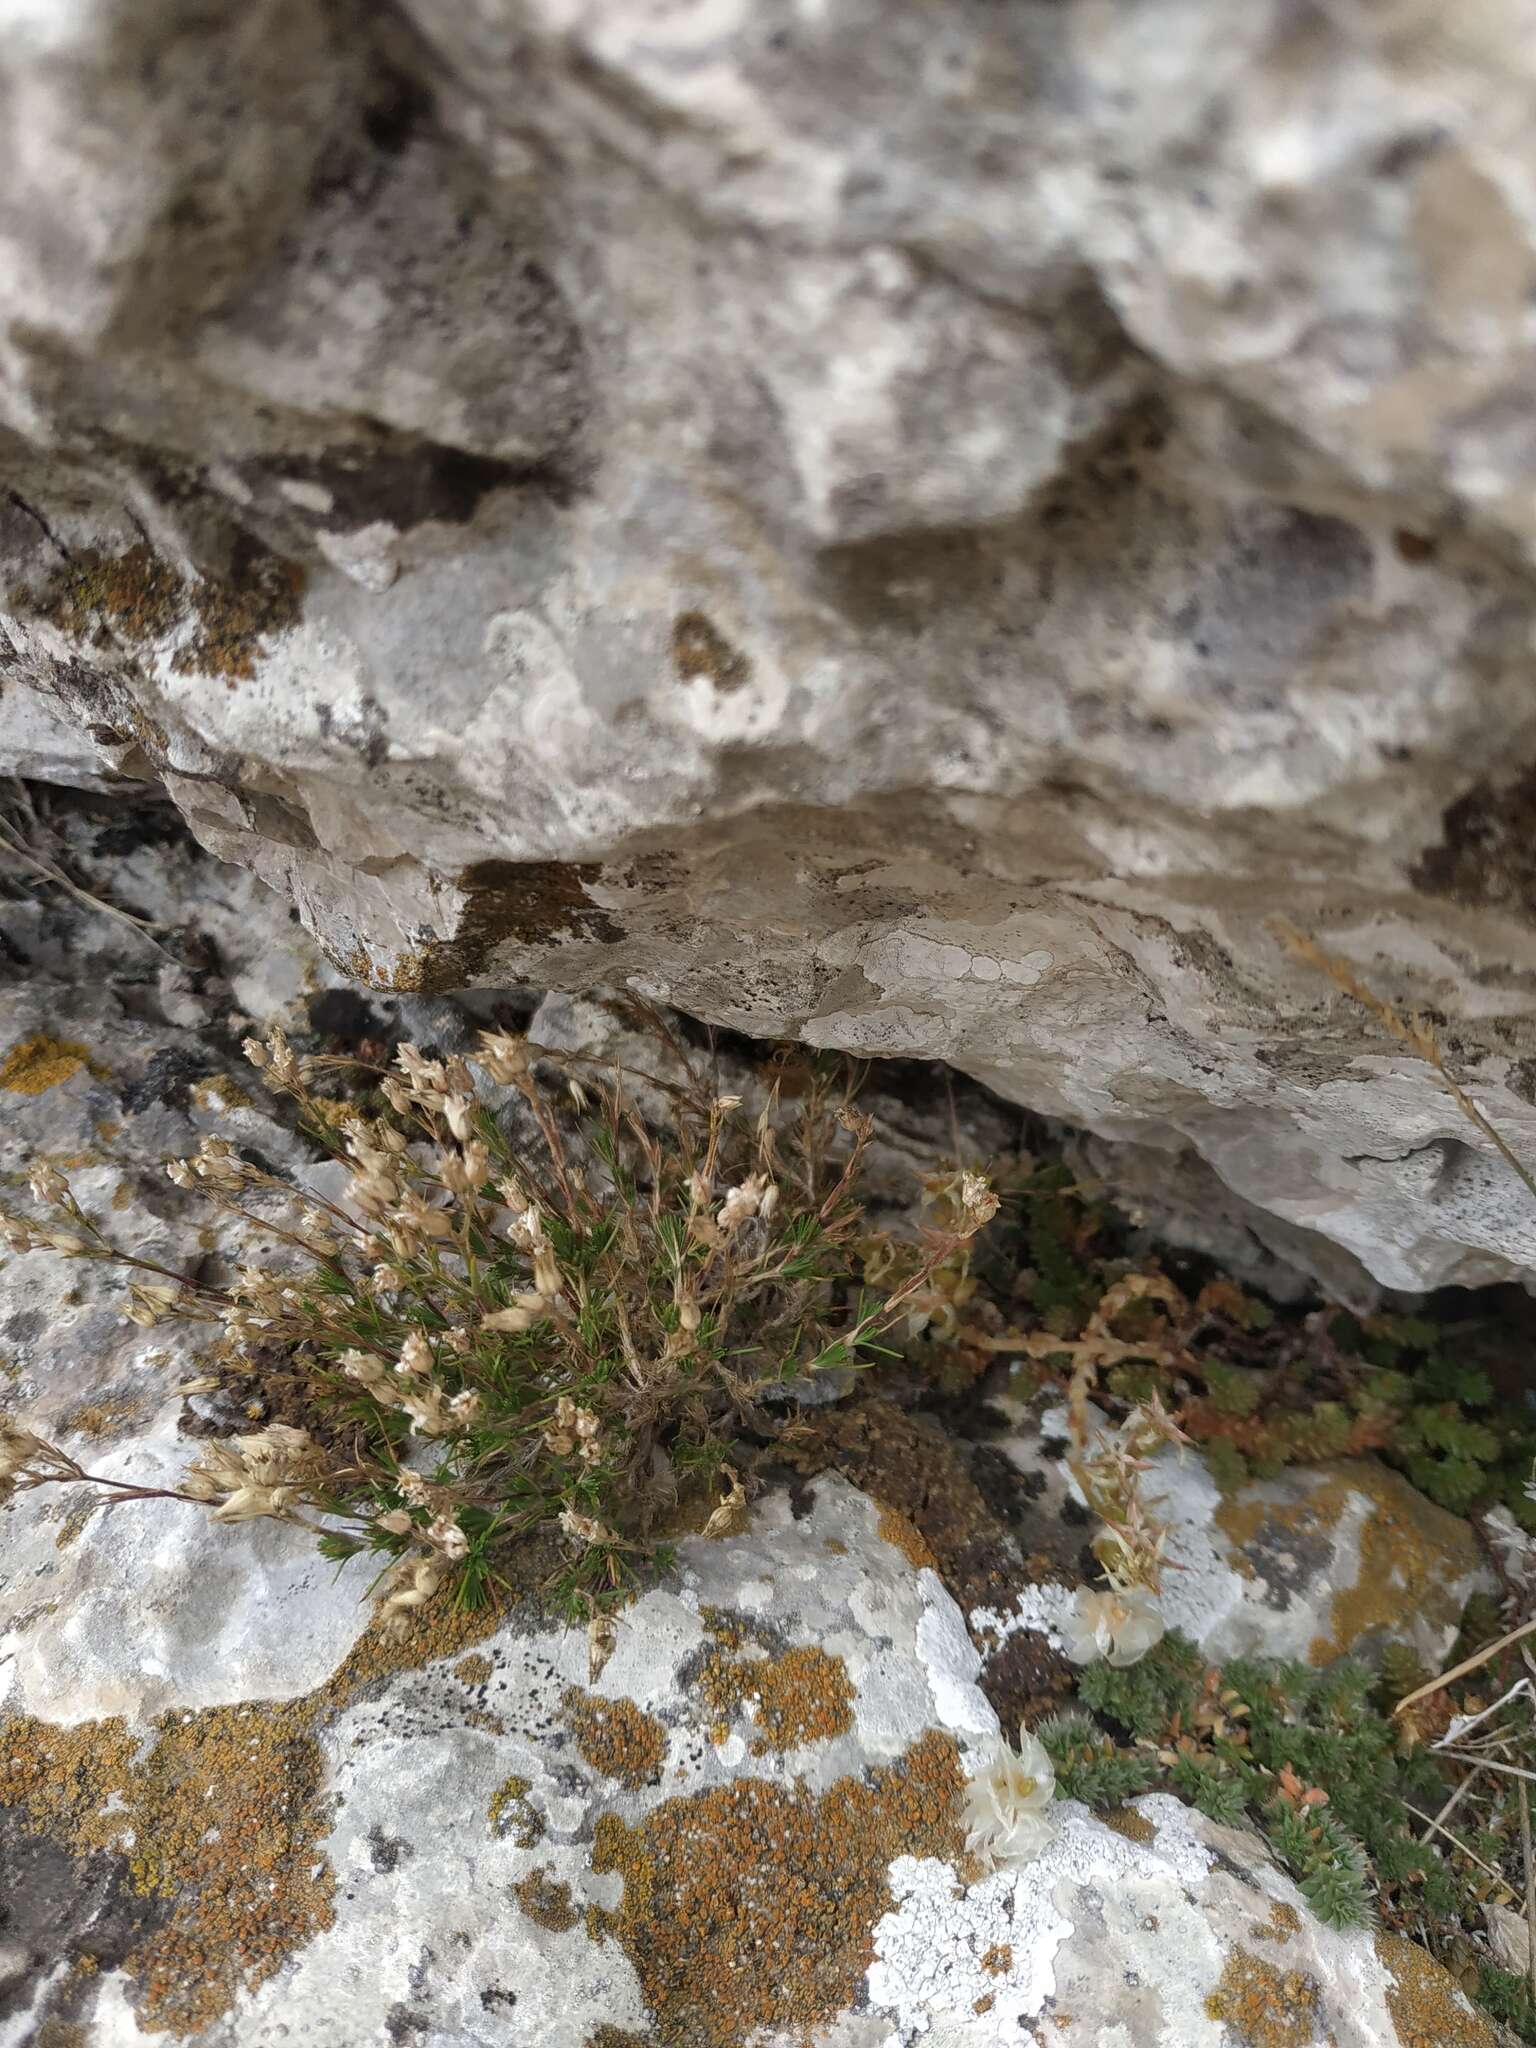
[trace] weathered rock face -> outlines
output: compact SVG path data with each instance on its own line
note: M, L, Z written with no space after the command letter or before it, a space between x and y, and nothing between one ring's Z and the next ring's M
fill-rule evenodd
M964 1773L985 1767L998 1734L960 1614L936 1577L886 1541L871 1502L839 1480L823 1479L792 1509L785 1494L763 1502L737 1537L684 1543L677 1570L625 1613L611 1658L594 1677L584 1633L517 1617L393 1655L367 1639L343 1659L334 1588L289 1586L264 1700L237 1708L189 1671L175 1713L147 1718L158 1697L129 1631L116 1634L117 1716L64 1729L24 1715L4 1722L15 1850L44 1880L17 1905L23 1966L0 1994L0 2042L37 2042L50 2020L93 2048L122 2048L170 2028L207 2048L408 2040L432 2048L785 2048L810 2038L834 2048L985 2048L1050 2039L1071 2048L1218 2048L1234 2039L1396 2048L1424 2039L1493 2048L1494 2037L1439 1966L1406 1941L1328 1931L1253 1834L1219 1827L1165 1795L1137 1799L1112 1828L1072 1803L1053 1808L1053 1836L1036 1862L963 1881L955 1805ZM230 1539L233 1572L259 1587L264 1563L245 1529ZM188 1602L216 1617L217 1593L187 1579ZM316 1682L310 1628L339 1663ZM27 1939L62 1904L52 1949Z
M1369 1456L1297 1468L1223 1492L1199 1454L1162 1451L1154 1458L1142 1483L1142 1499L1167 1530L1169 1570L1160 1599L1167 1622L1190 1637L1214 1663L1250 1654L1327 1664L1342 1656L1370 1661L1391 1643L1409 1648L1432 1669L1446 1663L1471 1594L1497 1590L1469 1523L1432 1503L1396 1472ZM1068 1463L1068 1414L1001 1396L988 1405L1002 1423L980 1457L996 1452L1025 1483L1010 1516L1024 1548L1055 1563L1062 1581L1078 1577L1087 1504ZM1013 1638L1042 1636L1057 1649L1075 1596L1067 1583L1024 1584L1020 1573L996 1607L972 1605L968 1617L972 1630L989 1648L988 1673L995 1690Z
M446 2048L946 2048L1196 2048L1331 2038L1340 2048L1493 2047L1493 2035L1440 1967L1407 1942L1325 1929L1259 1842L1156 1795L1105 1822L1058 1801L1044 1852L1021 1869L984 1874L961 1856L960 1779L986 1766L998 1737L1060 1702L1069 1673L1050 1636L1075 1581L1086 1527L1055 1441L1061 1418L1000 1396L990 1440L946 1439L931 1415L906 1415L876 1395L821 1412L828 1463L765 1490L741 1525L713 1541L692 1535L613 1625L611 1653L524 1598L481 1616L431 1609L404 1645L369 1629L368 1569L326 1564L305 1530L270 1522L219 1527L183 1500L101 1503L41 1488L0 1507L0 2048L125 2048L174 2036L204 2048L347 2048L383 2041ZM177 1271L216 1270L243 1252L244 1227L173 1188L162 1163L213 1128L297 1178L322 1170L236 1051L245 1021L284 1021L301 1044L404 1026L447 1050L471 1030L470 1004L413 995L368 1005L293 932L286 906L240 868L219 868L154 818L93 801L47 818L50 846L81 882L151 923L147 932L56 886L6 903L0 982L0 1184L20 1209L22 1169L39 1156L61 1166L116 1240ZM1194 1458L1156 1473L1148 1496L1171 1525L1170 1613L1218 1654L1249 1646L1325 1654L1388 1634L1439 1651L1449 1611L1477 1574L1468 1533L1367 1463L1250 1489L1224 1504ZM105 1477L170 1486L212 1435L250 1420L244 1389L177 1397L200 1363L201 1325L128 1323L120 1279L86 1260L0 1256L0 1404ZM906 1108L876 1084L875 1200L891 1205L949 1132L947 1090ZM536 1038L634 1058L613 1013L557 995L535 1014ZM961 1097L962 1126L985 1148L1000 1135ZM537 1585L550 1558L507 1559L515 1583Z
M208 845L286 888L339 959L396 986L633 984L723 1023L862 1051L940 1056L1220 1194L1230 1221L1348 1285L1475 1281L1536 1267L1533 1203L1430 1078L1279 952L1263 921L1279 909L1353 957L1385 993L1443 1013L1456 1064L1513 1141L1534 1153L1530 816L1536 753L1532 286L1536 281L1536 47L1521 0L1329 10L1202 0L953 0L903 21L876 0L483 0L476 8L268 0L216 18L179 0L9 1L4 20L0 498L5 695L38 691L83 737L27 756L46 771L158 777Z

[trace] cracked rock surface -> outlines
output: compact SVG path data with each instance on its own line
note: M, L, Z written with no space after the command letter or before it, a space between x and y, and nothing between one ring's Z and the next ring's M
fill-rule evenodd
M1532 870L1536 46L1524 0L1331 8L1208 0L954 0L908 15L875 0L484 0L472 9L416 0L259 0L233 13L165 0L1 9L0 744L31 773L164 786L206 845L278 885L352 975L400 988L631 985L719 1023L860 1052L938 1057L1090 1132L1174 1218L1220 1207L1229 1233L1355 1293L1522 1276L1536 1264L1536 1203L1427 1073L1272 939L1272 912L1319 933L1389 998L1438 1015L1455 1068L1517 1148L1535 1152Z
M304 1531L268 1521L222 1529L175 1501L92 1509L43 1489L0 1511L0 2048L125 2048L170 2037L204 2048L801 2048L1231 2048L1232 2042L1346 2048L1495 2047L1450 1977L1408 1942L1326 1930L1258 1842L1154 1794L1106 1822L1058 1801L1048 1848L1022 1869L984 1873L961 1853L960 1782L1064 1686L1052 1630L1073 1577L1085 1531L1050 1410L994 1403L990 1438L955 1438L875 1397L823 1411L834 1457L770 1487L731 1534L682 1540L676 1563L617 1617L608 1655L527 1596L484 1618L434 1613L402 1648L369 1631L365 1576L324 1565ZM280 896L200 854L157 813L96 800L49 812L56 848L86 892L7 893L0 918L0 1174L11 1187L40 1153L145 1254L187 1271L239 1256L238 1238L169 1186L161 1165L213 1128L293 1174L312 1161L237 1055L242 1030L282 1020L302 1043L389 1027L447 1046L472 1027L466 1006L351 986L304 940ZM1155 1476L1179 1564L1177 1619L1218 1655L1257 1643L1311 1654L1324 1631L1352 1650L1385 1636L1437 1652L1448 1607L1476 1574L1464 1532L1376 1467L1289 1474L1220 1504L1196 1462ZM0 1259L0 1402L105 1475L172 1480L205 1437L241 1426L227 1405L173 1391L197 1366L196 1326L129 1324L118 1284L95 1265L37 1254ZM881 1115L871 1179L887 1210L960 1118L979 1147L1005 1139L1010 1119L978 1098L909 1100L883 1075L864 1098ZM599 1005L554 996L535 1012L540 1038L624 1057L627 1025Z

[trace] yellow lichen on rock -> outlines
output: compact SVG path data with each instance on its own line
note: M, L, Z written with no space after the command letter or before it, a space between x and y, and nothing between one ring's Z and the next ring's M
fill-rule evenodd
M781 1752L850 1731L855 1693L842 1660L815 1646L803 1646L768 1655L744 1624L727 1615L704 1615L717 1647L700 1673L700 1691L716 1718L717 1739L723 1739L730 1717L750 1702L760 1732L753 1745L755 1753Z
M1207 2016L1223 2024L1241 2048L1311 2048L1320 2037L1323 2021L1316 1981L1295 1971L1287 1972L1239 1947L1231 1951L1218 1984L1206 2001Z
M468 1614L445 1608L403 1641L370 1629L324 1686L301 1698L168 1713L152 1723L148 1744L120 1718L60 1727L21 1714L0 1719L0 1808L14 1814L28 1833L47 1838L78 1859L103 1850L126 1856L129 1889L165 1904L123 1960L143 2030L195 2034L227 2011L237 1992L258 1986L332 1920L336 1878L323 1847L332 1822L317 1731L366 1688L396 1669L413 1668L461 1652L505 1618L489 1607Z
M1383 1932L1376 1939L1376 1954L1393 1979L1386 2000L1401 2048L1498 2048L1499 2038L1491 2024L1468 2001L1446 1969L1410 1939Z
M667 1728L627 1698L607 1699L571 1687L564 1697L564 1715L582 1757L593 1769L633 1789L657 1780L668 1749Z
M931 1730L897 1763L858 1779L842 1778L820 1793L755 1778L664 1801L633 1827L612 1813L601 1817L594 1837L593 1870L621 1876L625 1890L617 1913L590 1915L589 1932L618 1937L638 1973L661 2048L739 2048L761 2028L812 2029L828 2024L855 1999L873 1956L873 1927L893 1903L886 1874L897 1855L958 1859L961 1774L953 1741Z
M1351 1652L1370 1637L1412 1639L1425 1627L1437 1633L1454 1633L1466 1593L1482 1565L1471 1525L1422 1496L1404 1477L1373 1459L1336 1460L1316 1468L1300 1498L1273 1499L1262 1482L1223 1497L1212 1518L1226 1541L1226 1563L1250 1582L1264 1578L1266 1553L1327 1554L1354 1542L1359 1560L1352 1573L1330 1570L1334 1588L1325 1631L1314 1636L1306 1654L1319 1667ZM1286 1475L1285 1486L1297 1484L1299 1475Z
M140 2022L148 2030L192 2034L226 2010L237 1989L258 1986L298 1946L332 1922L335 1876L319 1848L330 1822L309 1701L277 1706L228 1707L162 1716L147 1754L121 1720L59 1728L17 1718L0 1724L0 1805L17 1810L30 1831L48 1835L79 1856L104 1848L127 1855L128 1884L135 1893L167 1901L170 1910L123 1965L138 1985Z
M105 1071L93 1060L88 1048L78 1042L58 1040L39 1034L22 1040L12 1047L0 1064L0 1088L23 1095L40 1095L86 1068L99 1074Z

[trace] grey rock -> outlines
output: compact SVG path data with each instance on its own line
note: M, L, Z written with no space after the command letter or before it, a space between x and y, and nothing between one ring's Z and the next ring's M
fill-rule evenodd
M138 1811L120 1787L76 1815L91 1846L69 1836L69 1800L39 1830L14 1800L0 1816L0 1853L11 1881L0 1949L0 2048L67 2037L89 2048L127 2048L164 2024L142 2004L149 1956L207 1970L220 1897L155 1860L219 1833L199 1767L313 1822L300 1875L324 1877L325 1914L294 1908L277 1874L272 1915L241 1921L242 1954L273 1962L185 2031L196 2048L342 2048L382 2040L436 2048L587 2048L607 2025L643 2039L653 2023L635 1953L599 1916L620 1906L624 1881L595 1853L599 1828L639 1828L664 1805L757 1784L759 1798L818 1797L902 1764L932 1730L950 1739L966 1773L985 1770L1001 1734L989 1689L992 1640L1029 1615L1047 1634L1064 1589L1023 1583L1009 1616L964 1615L936 1571L915 1565L880 1506L837 1475L764 1495L738 1530L681 1542L676 1564L617 1617L611 1654L596 1672L587 1635L517 1606L464 1653L386 1656L342 1679L369 1621L367 1569L333 1570L304 1531L267 1522L219 1528L186 1502L146 1500L103 1510L39 1489L0 1509L0 1714L10 1758L74 1741L102 1765L185 1732L193 1790L153 1777L155 1834L129 1840ZM7 895L0 987L0 1180L18 1208L23 1169L38 1154L66 1163L79 1194L123 1242L177 1270L218 1269L247 1250L242 1231L173 1188L162 1165L216 1128L298 1178L317 1165L237 1053L246 1023L373 1028L365 994L305 947L282 896L193 848L152 809L40 802L34 828L83 893L45 885ZM1155 1795L1135 1802L1124 1833L1061 1801L1045 1851L1020 1870L977 1875L936 1856L887 1855L851 2005L818 2034L830 2048L984 2048L1045 2033L1073 2048L1222 2048L1222 1998L1289 1999L1342 2048L1397 2048L1394 2002L1411 1966L1417 2014L1466 2021L1461 1993L1418 1952L1324 1929L1260 1843ZM197 1330L129 1324L116 1277L85 1261L32 1255L0 1259L0 1402L107 1476L173 1484L212 1417L174 1391L197 1362ZM1304 1647L1359 1584L1378 1483L1361 1472L1295 1476L1244 1495L1249 1563L1195 1462L1153 1474L1148 1499L1174 1523L1171 1611L1214 1649ZM871 1168L877 1199L891 1217L955 1135L978 1158L1009 1146L1012 1118L963 1090L910 1094L881 1074L866 1098L881 1120ZM622 1013L586 998L490 990L459 1005L439 996L376 997L380 1026L455 1046L481 1015L520 1003L538 1040L602 1060L657 1060ZM703 1678L722 1614L749 1664L796 1651L847 1706L781 1747L759 1705L726 1710ZM998 1534L995 1568L1041 1547L1052 1520L1075 1552L1083 1527L1060 1520L1068 1482L1035 1417L1011 1412L1002 1447L1036 1525ZM643 1783L620 1783L572 1735L569 1687L648 1713L665 1755ZM1413 1536L1428 1536L1403 1602L1423 1604L1421 1647L1470 1583L1470 1541L1412 1522L1404 1488L1385 1503L1402 1571ZM719 1085L763 1092L756 1063L723 1048ZM773 1898L783 1876L766 1844L746 1896ZM536 1876L557 1912L529 1911L517 1888ZM796 2048L799 2026L760 2033L761 2048ZM762 1943L765 1990L779 1981L780 1955Z
M1160 1605L1167 1624L1188 1636L1213 1663L1246 1656L1288 1658L1321 1666L1344 1656L1372 1662L1388 1644L1410 1649L1429 1671L1446 1664L1472 1593L1496 1593L1498 1584L1469 1523L1434 1504L1382 1461L1367 1456L1287 1468L1272 1479L1249 1479L1230 1491L1219 1488L1198 1451L1158 1451L1140 1484L1144 1509L1168 1533ZM1051 1558L1066 1579L1080 1576L1084 1535L1091 1531L1083 1493L1067 1462L1067 1411L1003 1396L992 1401L993 1414L1008 1418L990 1445L1022 1479L1014 1525L1023 1553ZM1075 1595L1065 1583L1019 1584L1000 1606L974 1609L967 1617L974 1635L994 1655L1020 1630L1036 1631L1060 1649Z
M1536 770L1531 286L1536 277L1533 39L1520 0L1340 11L1202 0L955 0L907 20L871 0L795 9L785 0L485 0L476 8L262 0L225 20L178 0L91 0L66 11L13 6L5 40L0 243L11 320L0 348L0 635L7 695L24 685L122 775L161 782L207 845L282 889L349 973L397 988L629 986L734 1028L862 1052L939 1057L1102 1140L1205 1165L1260 1250L1355 1292L1527 1276L1536 1265L1536 1201L1430 1074L1273 940L1271 912L1319 932L1394 1002L1439 1013L1455 1068L1518 1150L1534 1157L1530 794Z
M798 1784L810 1796L906 1758L929 1729L949 1735L969 1772L984 1771L1000 1736L961 1617L938 1580L880 1537L875 1506L839 1479L824 1480L793 1510L785 1494L763 1500L738 1535L683 1543L675 1572L623 1615L612 1657L593 1680L583 1633L510 1620L480 1642L473 1674L446 1658L376 1680L316 1728L331 1821L315 1851L337 1878L333 1920L297 1941L280 1968L191 2035L204 2048L263 2048L300 2038L321 2048L403 2037L429 2048L581 2048L603 2023L643 2037L653 2016L627 1947L589 1932L586 1911L619 1906L622 1879L594 1865L594 1830L639 1826L666 1801L699 1800L700 1855L712 1853L703 1803L711 1793L754 1779L769 1799ZM1071 2048L1217 2048L1226 2037L1210 2001L1252 1979L1302 2006L1339 2048L1397 2048L1391 2005L1402 1955L1321 1926L1255 1836L1217 1827L1170 1797L1138 1799L1123 1833L1069 1802L1054 1806L1052 1838L1034 1862L961 1882L951 1861L900 1854L889 1867L889 1906L868 1928L872 1957L858 2003L817 2035L838 2048L990 2048L1002 2038L1027 2040L1040 2021ZM752 1710L721 1717L698 1678L721 1610L774 1654L812 1650L841 1670L849 1695L846 1725L783 1750L758 1740ZM573 1743L564 1705L571 1686L643 1708L666 1746L655 1782L624 1786ZM102 1970L78 2015L91 2048L136 2040L132 1943L122 1966ZM306 1630L329 1613L323 1589L287 1588L271 1651L289 1694L313 1685ZM33 2038L57 1985L45 1971L15 2023L0 2018L5 2048ZM228 1532L230 1556L254 1592L265 1584L265 1562L245 1530ZM519 1902L517 1887L537 1874L561 1910L542 1918ZM1469 2013L1447 1976L1413 1951L1449 2016ZM747 1913L779 1883L765 1831L759 1884L740 1893ZM781 1967L766 1943L738 1959L771 1991ZM512 1778L526 1824L499 1828L497 1799ZM804 2028L767 2026L754 2041L790 2048ZM119 1671L131 1680L134 1648L119 1632ZM699 1998L707 1997L712 1959L698 1956ZM264 1727L260 1706L247 1710L254 1749ZM188 1701L205 1697L192 1673Z

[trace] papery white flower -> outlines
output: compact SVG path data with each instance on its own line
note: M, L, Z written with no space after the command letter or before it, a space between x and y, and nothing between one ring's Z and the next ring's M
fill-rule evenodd
M467 1538L453 1514L445 1513L438 1516L426 1531L427 1540L437 1546L450 1561L462 1560L467 1554Z
M387 1368L384 1361L376 1355L349 1348L341 1354L340 1363L343 1373L349 1378L375 1391L387 1378Z
M1079 1588L1073 1613L1065 1619L1066 1652L1073 1662L1086 1665L1102 1658L1118 1669L1138 1663L1162 1638L1167 1628L1155 1594L1143 1587L1111 1588L1101 1591Z
M429 1343L420 1329L411 1331L402 1344L400 1357L395 1369L397 1374L403 1377L423 1376L432 1373L434 1366L434 1359Z
M68 1193L68 1184L64 1177L56 1168L44 1161L35 1161L29 1171L29 1185L36 1200L53 1204L60 1202Z
M523 1307L516 1306L497 1310L483 1317L480 1326L482 1330L515 1334L527 1331L538 1318L535 1312Z
M967 1787L963 1818L966 1831L966 1850L991 1868L1014 1868L1038 1857L1052 1835L1049 1812L1055 1793L1054 1767L1048 1754L1038 1740L1021 1726L1017 1751L999 1741L994 1754L984 1762Z
M992 1219L999 1207L999 1198L984 1176L968 1171L962 1174L959 1191L959 1205L968 1224L974 1228L980 1228Z
M398 1394L393 1405L410 1417L415 1429L424 1435L435 1437L448 1433L449 1421L441 1391L433 1385L423 1391Z
M529 1057L525 1041L505 1032L483 1032L481 1036L479 1052L474 1055L475 1061L495 1083L506 1085L519 1080L529 1072Z
M442 1101L442 1113L454 1138L461 1143L469 1139L474 1129L475 1100L470 1096L461 1094L449 1094Z
M728 1190L716 1218L718 1226L725 1232L732 1232L746 1221L758 1215L770 1184L764 1174L753 1174L739 1185Z

